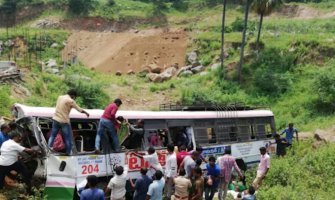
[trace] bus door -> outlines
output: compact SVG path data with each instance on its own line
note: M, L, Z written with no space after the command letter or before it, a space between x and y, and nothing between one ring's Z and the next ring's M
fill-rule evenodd
M167 123L169 132L169 136L171 141L175 146L179 147L183 145L184 145L189 148L192 149L195 147L195 141L193 127L193 120L168 120Z

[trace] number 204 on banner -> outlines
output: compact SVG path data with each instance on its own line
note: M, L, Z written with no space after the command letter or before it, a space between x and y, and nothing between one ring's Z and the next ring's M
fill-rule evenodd
M86 174L99 173L99 165L97 164L94 165L90 164L88 165L83 165L81 166L82 170L81 174L85 175Z
M83 156L78 158L78 168L81 170L77 172L81 174L81 175L85 175L102 173L106 172L106 170L104 158L103 156Z

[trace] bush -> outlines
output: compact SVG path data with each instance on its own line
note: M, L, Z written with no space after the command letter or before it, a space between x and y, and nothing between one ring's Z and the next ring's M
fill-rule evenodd
M69 11L74 14L79 15L87 15L89 12L91 10L95 7L93 6L95 2L94 0L69 0L68 4L69 6Z
M315 92L318 96L318 103L316 104L317 108L324 108L320 110L328 111L326 110L333 112L335 109L335 70L331 69L333 70L327 70L323 71L320 73L315 77L314 86L314 90Z
M256 88L258 88L259 92L263 93L267 95L280 95L288 90L292 81L292 77L290 73L295 65L294 60L295 62L295 56L286 51L282 51L278 49L270 48L272 49L267 49L261 52L256 60L251 63L251 67L254 72L253 78L253 82Z
M0 103L1 101L0 108L0 116L5 115L9 115L10 113L10 109L13 104L13 102L11 98L10 97L11 93L10 86L1 86L0 89Z

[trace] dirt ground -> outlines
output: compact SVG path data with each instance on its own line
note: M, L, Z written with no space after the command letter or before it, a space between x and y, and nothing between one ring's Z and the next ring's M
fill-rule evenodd
M118 71L125 73L131 70L138 72L145 66L152 63L155 63L162 67L168 67L173 64L178 63L179 66L184 66L187 47L188 37L187 33L181 30L151 29L142 31L134 30L130 30L122 33L104 32L74 31L68 39L67 44L62 53L63 60L70 60L75 56L86 66L90 68L101 72L114 73Z
M299 5L295 5L285 4L276 11L271 14L270 17L283 16L289 18L304 19L323 18L335 17L335 11L331 12L322 12L316 9L310 7Z

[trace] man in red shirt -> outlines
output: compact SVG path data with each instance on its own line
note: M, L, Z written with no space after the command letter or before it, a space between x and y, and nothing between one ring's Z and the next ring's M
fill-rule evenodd
M117 123L116 116L115 116L118 109L121 106L122 102L120 99L115 99L113 103L109 104L105 109L103 114L100 120L99 124L95 141L95 148L98 153L100 150L100 143L101 137L103 134L105 130L107 130L110 136L110 137L113 141L113 148L115 152L119 152L120 151L120 147L117 135L116 129Z
M190 154L186 151L186 147L187 146L184 145L180 146L179 151L176 156L177 160L177 163L178 169L179 167L182 162L185 156L186 158L186 156Z

